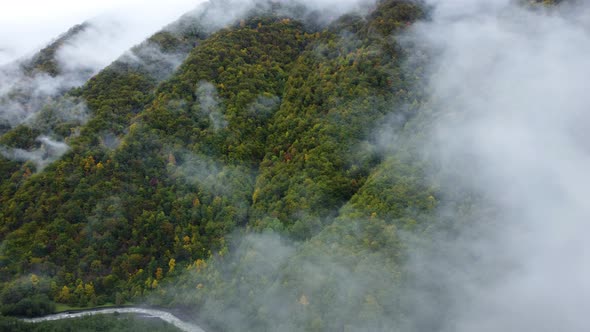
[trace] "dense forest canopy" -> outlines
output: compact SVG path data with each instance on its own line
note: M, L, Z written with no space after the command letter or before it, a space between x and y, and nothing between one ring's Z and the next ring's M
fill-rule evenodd
M260 1L250 2L210 1L161 30L96 74L88 71L65 72L55 57L61 46L89 25L78 25L16 68L2 69L0 80L16 69L20 73L17 84L0 84L0 115L17 114L0 120L0 314L7 316L39 316L64 308L134 303L179 308L211 331L417 331L444 330L468 321L456 318L457 282L449 269L466 269L472 263L484 271L489 258L471 247L471 242L494 240L498 229L518 216L495 190L509 172L486 170L497 161L481 151L497 153L496 145L470 151L480 141L459 124L478 124L480 114L463 109L506 108L499 91L520 102L518 110L534 108L502 88L508 78L488 72L489 82L475 77L479 61L491 68L520 62L502 52L502 38L485 40L488 46L475 43L465 29L473 24L473 34L481 32L472 20L447 29L451 7L437 10L436 1L386 0L363 2L353 11L330 16L306 2ZM479 14L482 22L499 22L494 27L544 21L534 40L555 42L552 29L575 29L562 20L568 1L515 1ZM105 329L146 329L126 316L113 321L75 322ZM39 96L38 78L76 77L82 84L61 86ZM523 36L507 28L503 33L525 46L512 52L542 62L553 54L543 48L536 59ZM0 317L0 325L25 330L24 323ZM474 57L460 63L452 51L461 50ZM487 102L480 105L479 93L488 87ZM44 330L61 330L61 323L53 323ZM506 169L519 159L508 155ZM474 82L456 83L453 69L459 78ZM472 43L489 53L478 54ZM545 103L533 107L543 113ZM515 19L504 12L512 9ZM482 277L465 273L460 277ZM513 184L525 188L528 182Z

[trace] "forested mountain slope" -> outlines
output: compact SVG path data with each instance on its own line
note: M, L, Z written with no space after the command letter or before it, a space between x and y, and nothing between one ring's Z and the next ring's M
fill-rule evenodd
M409 318L419 303L400 287L414 282L405 266L409 241L427 241L435 228L450 238L473 211L489 214L474 193L440 190L442 180L455 174L438 174L420 148L436 111L426 100L424 66L431 56L403 36L416 21L428 19L428 8L419 1L382 0L358 13L349 14L326 22L315 11L274 1L258 3L238 19L218 28L207 14L228 7L226 1L214 1L199 14L188 15L136 47L82 85L46 102L36 116L6 130L0 138L0 294L2 314L38 315L54 310L54 303L83 306L131 302L183 307L198 313L201 321L214 330L332 330L336 331L408 329L429 330L431 321L418 325ZM56 75L52 62L38 55L29 67ZM461 211L450 219L440 206Z
M1 199L2 272L4 313L21 312L31 298L80 305L137 300L180 274L186 266L228 251L235 228L257 231L271 229L287 237L304 241L323 233L338 232L350 219L377 222L367 236L394 226L383 220L403 217L408 203L426 211L436 203L428 190L410 182L397 185L398 179L387 180L412 197L415 203L398 196L397 206L374 202L374 186L388 186L380 177L381 155L370 151L371 128L392 114L410 119L415 109L405 106L420 98L412 90L417 74L401 68L406 53L393 36L425 14L418 5L404 1L384 1L366 16L347 15L320 29L318 23L301 23L276 4L252 11L249 16L209 36L197 22L182 34L163 31L132 51L138 58L153 42L164 52L177 52L190 45L190 55L170 78L158 84L163 75L153 74L153 67L164 71L166 63L157 57L133 62L123 57L83 85L43 108L37 125L23 124L0 138L7 149L43 149L35 139L43 134L67 143L71 148L53 162L41 163L5 161ZM88 121L63 121L67 101L83 103L88 107ZM374 250L387 243L370 240L367 249Z

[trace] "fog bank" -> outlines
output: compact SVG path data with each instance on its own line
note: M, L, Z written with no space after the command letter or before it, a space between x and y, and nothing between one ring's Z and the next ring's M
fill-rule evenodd
M585 236L590 230L588 218L590 207L585 201L590 195L590 159L588 137L590 126L590 95L585 91L590 65L590 35L587 3L557 8L537 7L529 10L508 0L482 1L430 1L434 6L432 20L418 25L411 37L426 48L434 60L429 77L429 90L435 128L426 150L439 167L432 171L443 175L443 187L480 196L478 216L474 212L456 238L441 238L432 252L414 257L414 275L426 285L443 291L433 293L418 287L418 294L431 300L424 303L441 303L441 293L445 298L441 307L449 315L437 323L442 331L583 331L588 324L584 309L590 307L590 264L585 257L590 248ZM440 213L451 219L459 219L457 210L448 207ZM436 314L418 319L439 319Z

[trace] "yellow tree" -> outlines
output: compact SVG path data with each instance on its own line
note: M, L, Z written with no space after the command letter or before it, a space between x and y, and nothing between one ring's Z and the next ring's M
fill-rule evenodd
M39 284L39 280L40 281L38 276L34 274L31 274L30 281L31 279L31 284L35 287Z
M171 258L168 265L169 265L169 272L168 272L169 274L173 273L173 272L175 268L176 262L174 258Z
M156 270L155 274L156 280L161 280L163 277L163 269L160 267L159 266Z
M71 295L70 292L69 288L67 286L63 286L63 287L59 293L58 294L56 300L61 303L68 303L70 300Z

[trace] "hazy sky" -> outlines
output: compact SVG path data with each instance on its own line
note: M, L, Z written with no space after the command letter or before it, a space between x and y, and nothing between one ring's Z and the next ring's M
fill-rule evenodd
M130 27L134 31L129 32L133 38L128 38L130 43L136 43L192 8L205 0L86 0L82 1L72 0L19 0L15 1L5 1L0 12L0 65L16 58L35 51L72 26L97 16L105 16L113 17Z

